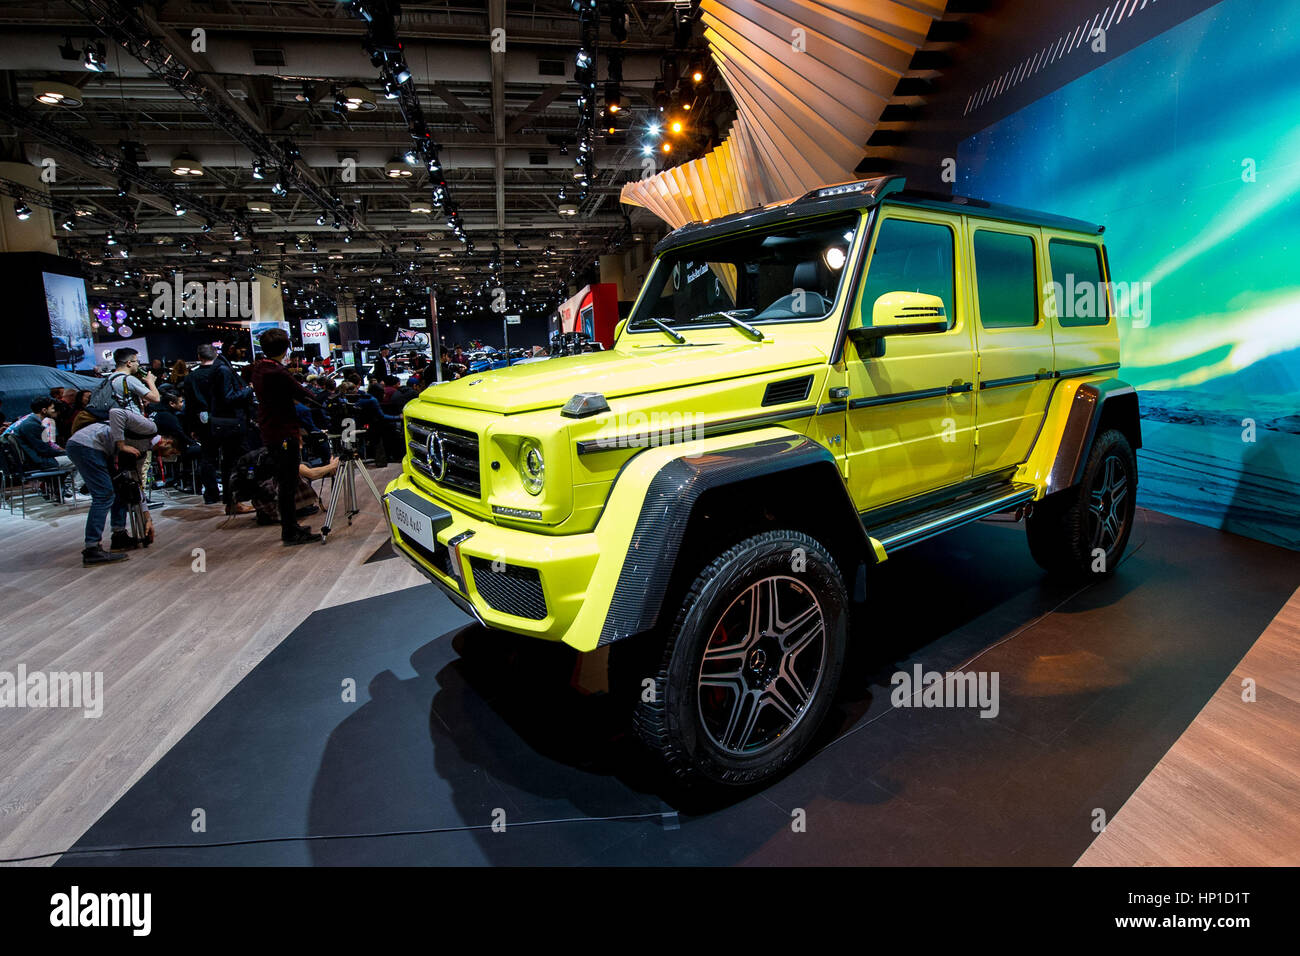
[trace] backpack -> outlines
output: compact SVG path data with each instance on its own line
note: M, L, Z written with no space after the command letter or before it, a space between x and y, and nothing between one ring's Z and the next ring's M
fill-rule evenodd
M255 500L259 493L259 486L267 480L275 477L274 463L265 448L258 448L241 456L237 461L231 477L236 502Z
M110 410L114 407L127 408L132 403L131 392L126 381L128 373L114 372L108 376L96 386L84 410L100 421L106 421ZM115 382L120 379L122 387L122 396L117 395Z

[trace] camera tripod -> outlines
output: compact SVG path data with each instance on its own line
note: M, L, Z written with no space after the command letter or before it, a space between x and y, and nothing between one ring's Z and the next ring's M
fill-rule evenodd
M322 543L327 543L333 526L340 499L346 497L345 512L349 527L354 517L359 513L356 490L356 477L358 472L378 503L383 507L382 497L365 466L354 449L344 444L339 455L340 461L338 470L331 476L330 499L324 522L321 527Z

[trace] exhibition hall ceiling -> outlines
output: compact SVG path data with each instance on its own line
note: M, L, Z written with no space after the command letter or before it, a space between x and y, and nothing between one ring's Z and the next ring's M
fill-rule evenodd
M412 77L388 99L384 80L395 80L391 45L369 33L366 17L385 6L376 0L236 0L139 5L99 0L61 0L46 4L19 2L0 6L0 61L8 93L0 92L4 159L54 171L48 186L62 249L99 263L116 253L104 243L110 231L139 269L178 268L217 275L254 266L345 285L395 273L447 287L501 281L550 296L602 254L658 237L663 223L643 211L619 205L619 191L628 179L641 176L647 154L660 166L700 155L719 142L734 118L734 101L711 63L693 5L664 2L600 2L597 30L584 38L571 0L403 2L395 25L402 66ZM589 87L575 81L575 58L584 41L594 57ZM414 143L411 99L434 152L405 155ZM685 119L668 155L661 150L665 114ZM579 127L583 91L594 91L588 134ZM292 174L276 189L284 165Z

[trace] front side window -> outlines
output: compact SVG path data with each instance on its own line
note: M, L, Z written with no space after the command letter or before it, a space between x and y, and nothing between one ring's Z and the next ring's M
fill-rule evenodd
M860 218L856 213L734 235L665 253L656 264L638 308L628 322L628 331L646 331L651 327L642 320L653 318L677 328L726 324L718 314L724 312L747 323L821 320L832 312L843 285L849 253Z
M942 298L950 329L955 323L954 239L952 230L947 225L889 218L883 221L879 229L862 294L863 323L870 326L873 306L879 296L894 292L916 292Z

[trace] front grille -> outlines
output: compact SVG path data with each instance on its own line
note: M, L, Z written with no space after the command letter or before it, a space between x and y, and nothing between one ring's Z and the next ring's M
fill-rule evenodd
M470 556L468 560L478 592L490 607L500 612L534 620L544 619L548 614L538 569L505 564L496 565L500 570L494 570L492 560Z
M410 437L408 444L413 466L428 479L476 497L480 497L481 489L478 438L474 433L412 418L407 418L407 427ZM435 430L442 436L446 462L446 471L440 482L436 477L428 462L428 436Z

